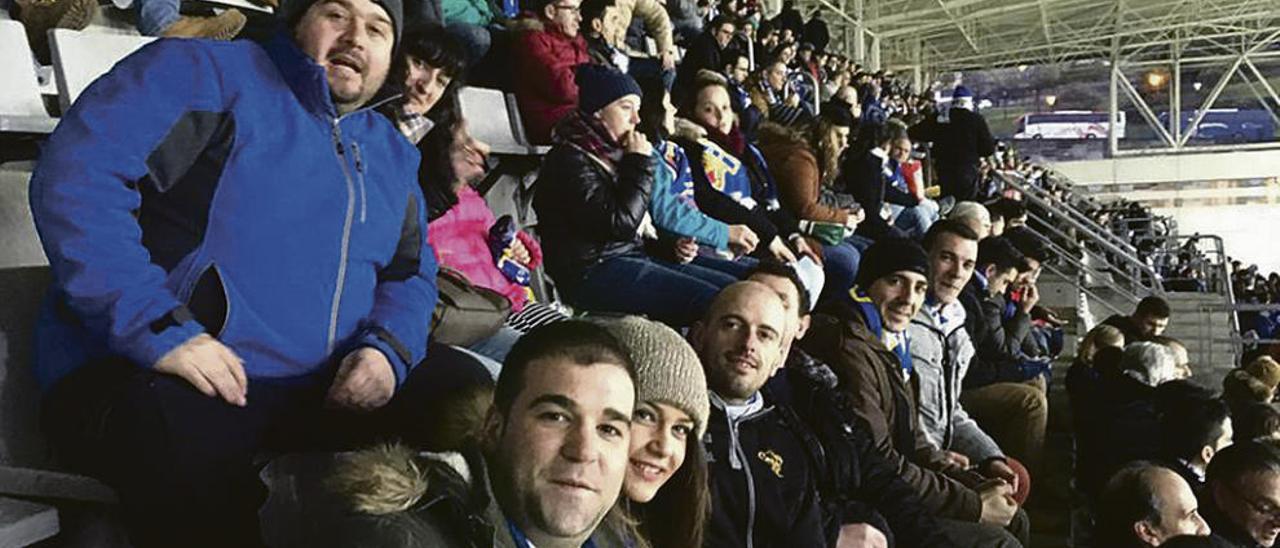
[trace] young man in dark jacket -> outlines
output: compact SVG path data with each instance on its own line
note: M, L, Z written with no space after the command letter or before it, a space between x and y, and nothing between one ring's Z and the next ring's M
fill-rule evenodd
M896 468L878 452L866 426L857 416L847 394L838 389L836 376L827 365L808 355L794 343L805 335L810 323L811 299L793 268L774 262L762 262L747 279L770 287L782 300L791 321L785 337L787 352L783 374L773 376L764 389L774 402L791 407L818 444L810 446L812 458L819 471L818 486L828 534L843 533L846 539L871 534L868 527L883 534L894 547L939 547L952 545L939 531L932 513L925 510L919 496L897 473Z
M912 128L912 138L918 141L932 142L939 181L944 196L954 196L957 202L980 200L986 197L980 195L980 159L995 154L995 142L984 119L975 109L973 93L964 86L956 86L951 106L944 119L929 119Z
M402 24L399 0L299 2L286 13L287 30L262 43L157 40L120 62L83 95L51 138L31 182L32 209L55 279L37 334L36 375L45 390L45 424L53 443L76 469L100 477L117 490L134 546L257 546L257 481L251 460L263 448L340 445L392 424L384 412L426 354L429 318L436 299L434 254L427 243L424 200L416 182L417 152L369 102L386 79ZM323 411L327 407L379 412L360 414Z
M802 546L822 547L830 545L817 489L818 471L810 460L808 431L789 408L778 404L760 390L782 364L788 319L781 300L770 287L754 282L740 282L726 288L716 298L704 318L693 327L689 337L703 364L711 393L711 413L703 443L709 467L712 513L706 525L705 546L723 548Z
M1033 475L1038 471L1047 423L1047 397L1043 389L1025 382L1032 376L1023 370L1017 348L1021 346L1019 337L1025 337L1029 327L1029 318L1021 308L1011 320L1004 320L1004 295L1007 289L1028 266L1024 256L1004 238L990 236L980 242L975 274L960 296L966 315L966 327L975 348L975 355L963 381L961 404L1006 453L1025 463ZM1035 300L1024 300L1028 307L1034 306Z
M886 239L869 247L848 300L831 304L828 315L818 316L804 346L813 356L831 365L838 379L840 389L848 393L858 416L866 423L878 451L890 461L921 498L926 509L948 519L948 532L956 532L955 539L981 539L982 546L1002 545L1017 546L1019 542L999 527L1011 525L1020 537L1026 534L1026 519L1011 498L1011 486L999 480L985 481L979 476L955 469L942 452L930 446L918 426L915 392L918 388L905 332L912 317L918 312L927 289L927 257L919 245L907 240Z

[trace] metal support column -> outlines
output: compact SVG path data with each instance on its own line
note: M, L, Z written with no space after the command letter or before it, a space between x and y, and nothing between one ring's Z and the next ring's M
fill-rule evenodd
M1172 78L1171 82L1169 116L1171 126L1170 131L1175 142L1181 142L1181 91L1182 87L1181 80L1181 60L1182 46L1180 38L1181 31L1175 29L1171 45L1172 61Z

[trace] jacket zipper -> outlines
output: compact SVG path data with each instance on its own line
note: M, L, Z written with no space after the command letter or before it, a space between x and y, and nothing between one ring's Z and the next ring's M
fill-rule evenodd
M751 470L750 463L740 443L738 425L748 417L740 417L737 423L726 415L730 432L730 450L731 468L740 468L745 472L748 498L748 511L746 533L746 548L752 548L754 543L753 537L756 509L756 497L754 485L754 480Z
M335 349L337 324L345 282L351 234L354 215L355 190L348 166L339 123L340 119L332 119L331 134L334 142L336 154L342 169L347 189L348 199L341 242L339 262L334 293L331 306L329 327L326 348L326 354L331 355Z
M359 146L357 142L353 141L352 144L353 155L357 174L357 180L360 193L360 202L361 206L360 213L360 223L364 224L366 220L367 204L367 200L366 187L364 173L364 166Z
M924 327L942 339L942 353L941 358L943 389L943 399L941 403L943 410L944 437L941 441L941 449L950 451L953 435L953 419L951 394L953 385L952 377L956 368L948 368L949 362L948 353L950 342L947 334L927 323L913 319L912 323Z

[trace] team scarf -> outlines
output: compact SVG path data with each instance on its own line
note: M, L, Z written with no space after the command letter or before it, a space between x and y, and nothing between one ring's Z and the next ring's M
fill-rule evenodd
M616 167L624 153L622 146L613 138L598 119L575 109L557 124L553 132L552 139L553 143L571 145L587 153L601 163L612 174L616 173Z
M896 333L885 331L880 313L874 302L859 287L855 286L849 289L848 295L854 307L860 314L868 328L885 346L899 358L900 364L906 376L910 376L914 372L912 358L910 352L910 340L907 332Z

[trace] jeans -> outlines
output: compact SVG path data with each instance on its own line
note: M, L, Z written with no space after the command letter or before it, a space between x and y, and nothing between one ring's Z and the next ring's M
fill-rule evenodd
M474 67L488 52L492 43L492 37L488 28L481 26L464 23L453 23L445 26L445 32L459 42L463 49L465 66Z
M826 281L821 300L838 299L847 293L854 283L860 263L861 255L871 244L872 240L860 236L854 235L833 246L824 246L823 250Z
M141 34L148 36L159 36L179 19L179 0L137 0L139 14L137 26Z
M907 233L910 238L920 240L931 226L938 218L937 206L930 208L923 203L921 205L903 208L894 221L893 225Z
M497 363L502 363L511 349L524 333L511 327L504 325L498 331L488 338L478 341L465 348Z
M585 310L645 315L673 326L688 326L700 318L720 289L737 281L735 277L713 269L692 264L676 265L661 262L636 254L612 258L588 268L576 283L564 284L565 294L571 304Z

